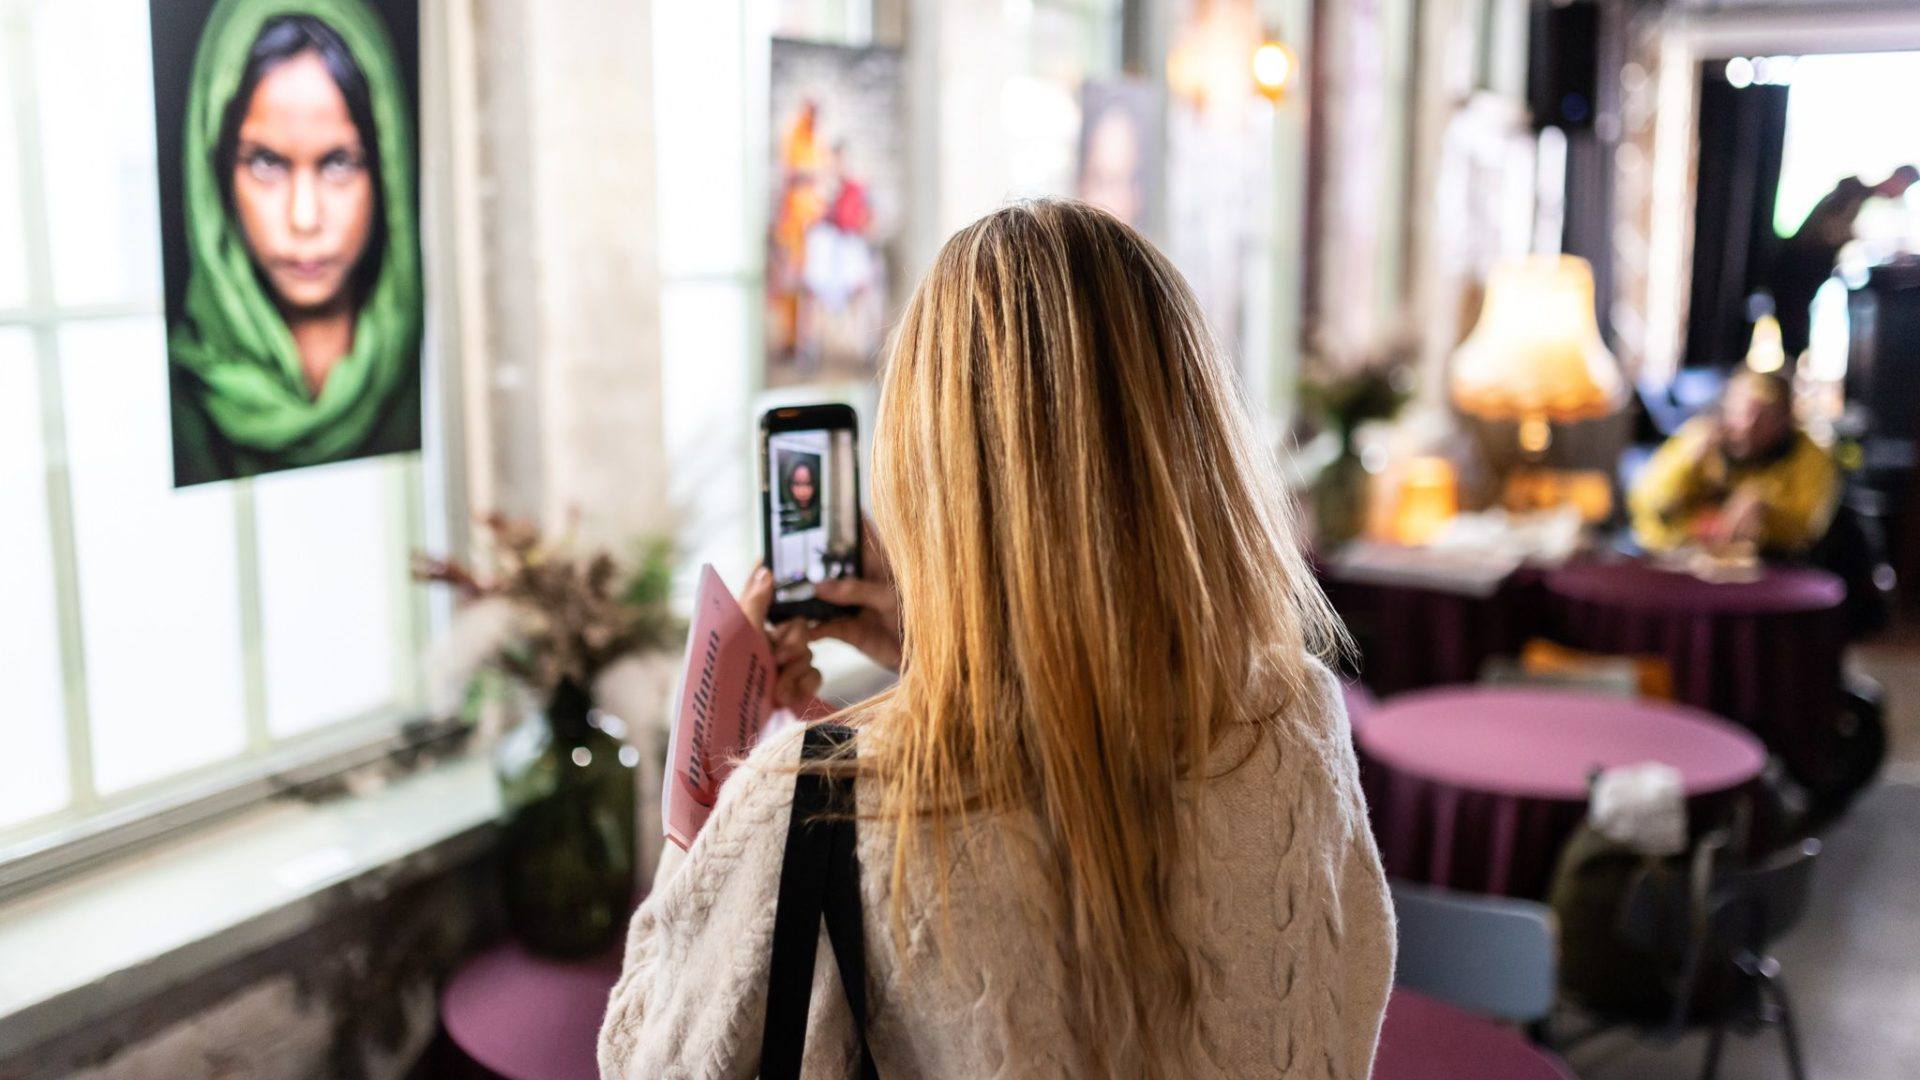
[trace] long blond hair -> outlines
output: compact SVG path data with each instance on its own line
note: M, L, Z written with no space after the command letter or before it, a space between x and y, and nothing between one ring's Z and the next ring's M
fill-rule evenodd
M1162 1074L1192 1045L1200 976L1170 912L1175 856L1194 836L1186 792L1232 724L1275 723L1309 680L1309 654L1332 647L1338 632L1305 565L1268 454L1254 443L1234 379L1182 278L1159 252L1116 218L1079 202L1042 199L994 212L949 239L907 307L891 348L874 440L873 511L896 578L905 633L899 684L868 708L863 767L881 790L878 824L894 833L894 926L899 930L908 866L943 843L970 814L1021 810L1037 817L1058 870L1058 900L1069 921L1068 979L1106 1067Z

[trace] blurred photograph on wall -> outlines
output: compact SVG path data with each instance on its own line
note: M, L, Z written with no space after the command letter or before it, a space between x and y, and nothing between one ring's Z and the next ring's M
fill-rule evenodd
M898 49L852 47L775 39L772 43L770 81L772 148L766 282L766 384L770 387L863 380L873 377L892 310L905 187L902 56Z
M1082 125L1079 137L1075 186L1076 197L1107 210L1136 229L1147 229L1157 199L1158 165L1164 153L1161 95L1154 83L1137 77L1085 82L1081 94Z
M418 1L404 0L170 0L150 7L175 484L186 486L421 448L420 354L424 295L418 228Z

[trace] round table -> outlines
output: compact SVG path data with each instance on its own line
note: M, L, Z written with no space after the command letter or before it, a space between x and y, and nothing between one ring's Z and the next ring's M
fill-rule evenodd
M518 1080L594 1080L599 1076L596 1060L598 1030L611 991L620 973L619 955L569 962L534 956L515 943L494 947L466 963L451 979L441 998L441 1020L456 1051L465 1059L437 1072ZM1395 988L1382 1025L1373 1076L1377 1080L1454 1080L1465 1075L1494 1080L1573 1080L1556 1058L1501 1026L1415 992Z
M1838 577L1820 569L1770 566L1752 583L1712 583L1637 561L1574 564L1547 575L1545 616L1550 634L1568 644L1600 653L1658 655L1672 668L1676 699L1730 719L1756 733L1801 780L1817 781L1823 764L1823 734L1830 729L1840 703L1841 660L1845 642L1844 585Z
M1574 1080L1574 1074L1557 1056L1531 1043L1510 1029L1411 990L1396 988L1391 995L1380 1034L1372 1077L1376 1080L1459 1080L1470 1077L1479 1080Z
M1516 654L1533 631L1538 577L1524 568L1508 578L1489 596L1474 596L1410 584L1387 584L1344 579L1325 567L1319 577L1329 599L1359 647L1363 659L1360 677L1370 691L1383 696L1417 689L1474 681L1488 658Z
M1561 690L1502 687L1458 687L1402 695L1382 703L1355 733L1372 825L1389 876L1477 893L1538 898L1544 896L1560 849L1584 816L1590 775L1598 769L1658 760L1679 769L1693 827L1721 820L1765 765L1765 749L1752 735L1707 713L1684 706Z
M533 954L514 941L484 951L461 967L444 988L441 999L441 1022L454 1049L465 1059L447 1071L506 1080L594 1080L599 1074L596 1057L598 1033L610 993L621 971L620 951L584 960L558 960Z
M1357 731L1378 706L1378 700L1370 690L1362 683L1342 677L1340 681L1343 700L1351 728Z

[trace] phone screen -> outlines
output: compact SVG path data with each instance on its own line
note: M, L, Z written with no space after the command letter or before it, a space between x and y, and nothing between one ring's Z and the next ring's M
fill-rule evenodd
M775 580L775 605L800 605L800 609L789 613L828 617L834 611L806 611L815 601L814 585L823 580L859 575L859 516L856 472L857 452L855 433L851 427L821 427L766 432L766 519L768 523L768 563Z

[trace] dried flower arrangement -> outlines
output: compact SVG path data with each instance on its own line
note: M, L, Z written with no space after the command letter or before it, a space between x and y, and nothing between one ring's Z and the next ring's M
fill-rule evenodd
M1342 453L1352 453L1355 432L1366 423L1392 419L1413 396L1415 353L1411 342L1396 340L1370 351L1335 359L1332 355L1316 355L1305 365L1307 372L1300 381L1300 399L1307 419L1336 433Z
M1358 535L1365 521L1370 478L1358 455L1357 434L1364 425L1393 419L1413 396L1415 347L1410 338L1399 337L1370 350L1319 350L1309 357L1300 383L1301 419L1313 430L1332 433L1335 451L1312 481L1310 492L1313 528L1317 544L1330 549Z
M545 700L565 681L587 689L614 663L634 655L678 649L686 628L668 606L673 552L671 541L655 537L639 543L634 560L625 564L608 551L571 551L572 524L558 540L548 540L533 523L496 513L484 518L488 567L416 553L412 563L415 579L450 586L461 604L436 664L445 687L461 694L475 676L489 670L501 672Z

